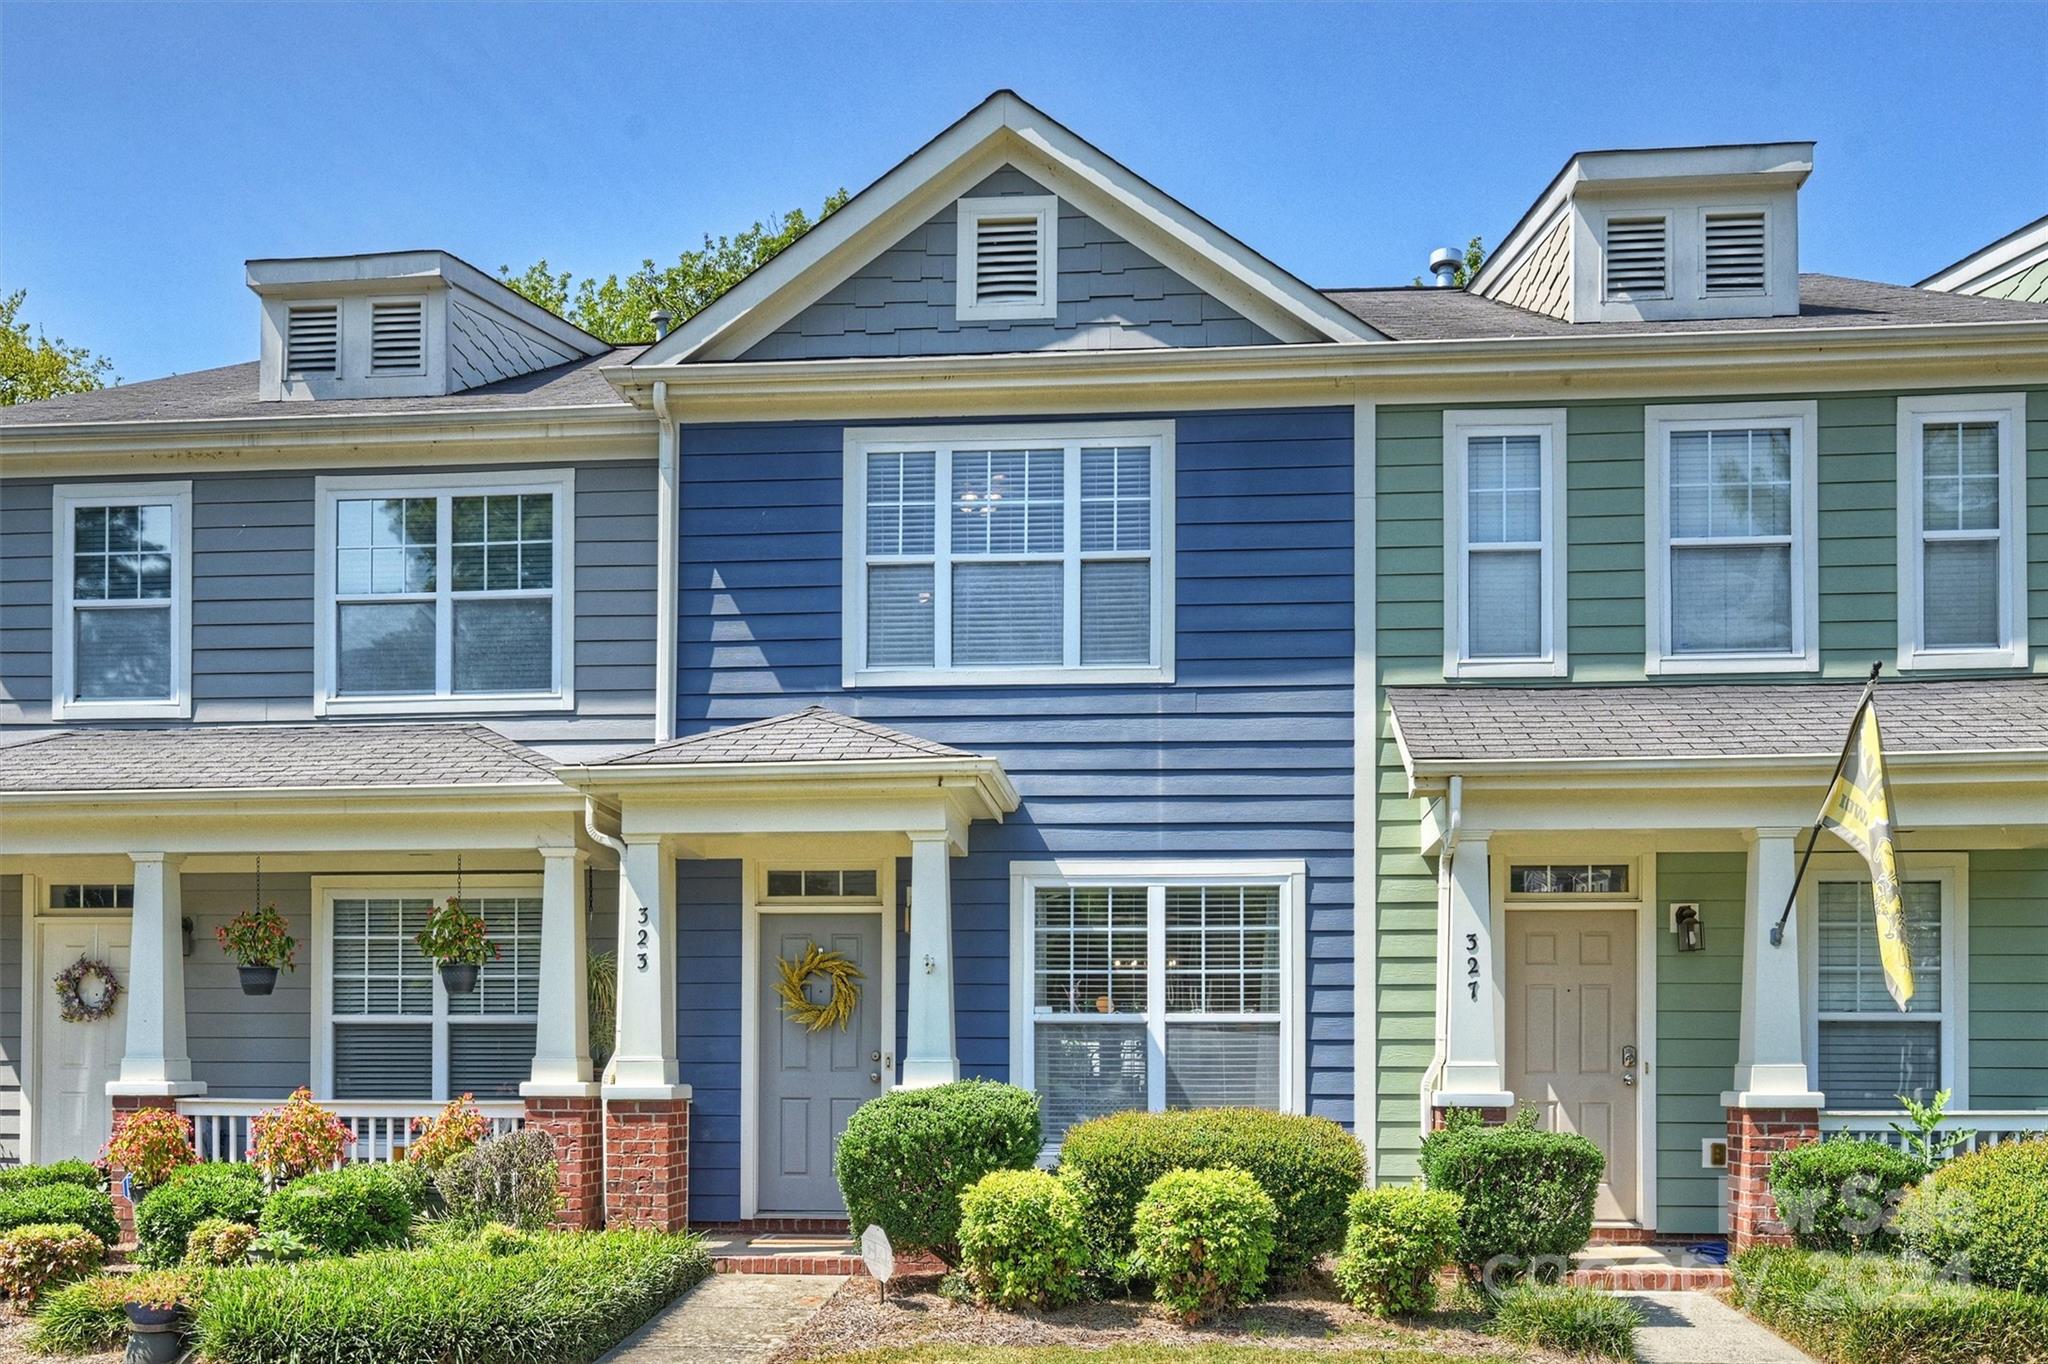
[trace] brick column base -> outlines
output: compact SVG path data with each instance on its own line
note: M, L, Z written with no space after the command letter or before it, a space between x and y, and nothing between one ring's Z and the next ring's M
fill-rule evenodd
M132 1202L123 1194L122 1187L125 1171L119 1168L109 1166L110 1193L121 1229L124 1242L134 1242L134 1212ZM117 1123L124 1114L152 1108L176 1112L177 1099L169 1096L116 1095L111 1097L112 1120Z
M554 1139L563 1207L555 1225L567 1229L593 1229L602 1224L605 1210L604 1167L604 1126L601 1100L594 1096L531 1096L525 1099L525 1127L545 1131Z
M685 1229L688 1221L688 1098L669 1099L613 1099L606 1104L605 1142L609 1168L604 1191L606 1225L637 1226L669 1231Z
M1505 1126L1508 1120L1507 1109L1498 1107L1483 1107L1472 1111L1479 1112L1483 1125L1492 1126ZM1441 1130L1447 1125L1447 1115L1452 1109L1433 1105L1431 1109L1430 1124L1432 1131Z
M1820 1140L1818 1111L1809 1109L1729 1108L1727 1165L1730 1208L1730 1251L1736 1253L1755 1245L1791 1245L1791 1230L1782 1220L1768 1186L1768 1166L1776 1152Z

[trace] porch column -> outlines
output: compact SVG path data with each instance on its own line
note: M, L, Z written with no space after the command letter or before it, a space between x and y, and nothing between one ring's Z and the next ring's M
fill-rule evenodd
M1437 1109L1456 1107L1503 1111L1513 1106L1514 1096L1505 1091L1500 1045L1500 993L1495 971L1488 830L1463 832L1452 849L1449 894L1449 941L1438 945L1450 957L1445 1063L1441 1087L1433 1103Z
M603 1089L606 1156L604 1198L606 1223L677 1230L688 1224L689 1087L679 1083L676 999L676 919L674 855L657 839L628 839L621 863L618 936L619 987L615 1054Z
M588 1026L586 852L571 846L541 848L544 868L536 1046L530 1079L520 1086L527 1128L547 1131L554 1140L563 1206L557 1225L584 1230L600 1224L603 1211L604 1135L599 1087L592 1082Z
M193 1079L188 1048L182 934L182 855L159 852L134 852L134 902L131 926L129 979L127 983L125 1048L118 1079L107 1084L107 1092L116 1098L171 1097L204 1094L206 1085Z
M946 1083L960 1078L955 1036L950 895L950 843L945 831L911 833L911 885L907 1041L901 1088L916 1088Z

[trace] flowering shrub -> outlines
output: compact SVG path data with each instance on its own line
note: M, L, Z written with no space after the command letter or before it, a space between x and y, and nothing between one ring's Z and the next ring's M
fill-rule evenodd
M278 912L273 903L241 914L225 925L216 927L215 933L220 946L242 966L281 966L288 970L295 970L296 940L289 935L287 922Z
M429 916L425 928L416 937L416 943L424 955L444 964L462 964L480 966L499 957L499 947L488 938L485 921L482 916L466 909L458 899L452 898Z
M142 1108L119 1114L114 1121L112 1134L103 1151L103 1158L109 1165L127 1172L139 1190L161 1184L173 1169L199 1161L192 1145L192 1121L164 1108Z
M76 1223L22 1225L0 1234L0 1293L25 1307L33 1303L42 1290L81 1278L99 1266L104 1258L106 1247L100 1238Z
M348 1125L313 1100L310 1089L300 1087L281 1107L260 1112L252 1121L251 1160L271 1183L278 1186L311 1172L333 1168L355 1137Z
M471 1148L488 1135L490 1122L474 1105L473 1094L465 1093L448 1103L437 1116L413 1119L412 1128L417 1135L407 1151L406 1160L438 1172L449 1160Z

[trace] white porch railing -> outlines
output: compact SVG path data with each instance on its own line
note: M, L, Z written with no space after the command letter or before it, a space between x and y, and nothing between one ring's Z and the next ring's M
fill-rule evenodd
M1967 1130L1974 1134L1957 1149L1957 1154L2003 1143L2048 1135L2048 1109L2038 1110L1959 1110L1947 1112L1936 1135ZM1820 1125L1823 1136L1844 1132L1863 1139L1875 1140L1903 1149L1904 1138L1892 1129L1895 1122L1911 1127L1900 1110L1832 1110L1821 1113Z
M445 1105L435 1101L362 1101L320 1100L321 1106L338 1116L355 1136L344 1159L349 1162L386 1162L402 1159L411 1141L414 1119L436 1115ZM280 1106L281 1100L210 1098L179 1099L178 1112L192 1120L195 1150L202 1160L242 1162L249 1158L252 1119L261 1112ZM515 1130L523 1125L524 1103L513 1101L477 1101L475 1107L489 1120L493 1136Z

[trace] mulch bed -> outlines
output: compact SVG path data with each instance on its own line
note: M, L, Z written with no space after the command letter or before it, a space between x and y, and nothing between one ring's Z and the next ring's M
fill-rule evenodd
M51 1357L31 1354L27 1349L25 1343L33 1324L30 1319L14 1315L11 1311L0 1311L0 1364L49 1364ZM67 1364L121 1364L125 1352L115 1351L95 1355L55 1357Z

